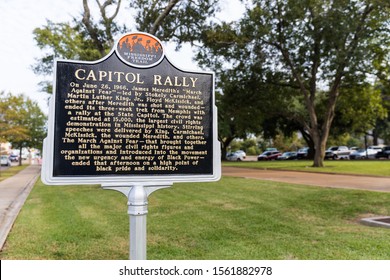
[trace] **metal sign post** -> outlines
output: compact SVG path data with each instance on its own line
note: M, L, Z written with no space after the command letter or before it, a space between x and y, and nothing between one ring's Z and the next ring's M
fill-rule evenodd
M134 184L134 185L125 187L121 186L116 186L102 185L102 188L108 190L114 190L123 193L128 199L128 209L130 229L129 260L147 260L147 255L146 251L147 245L147 224L148 202L148 196L153 192L160 189L171 187L171 185L165 184L156 186L154 182L152 186L147 186L139 184Z

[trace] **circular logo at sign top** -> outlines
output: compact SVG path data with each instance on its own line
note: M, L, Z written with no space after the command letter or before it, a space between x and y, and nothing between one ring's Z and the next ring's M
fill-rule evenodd
M145 33L132 33L124 35L118 42L117 45L117 51L121 59L126 63L132 66L144 68L151 67L158 64L163 58L163 48L161 42L155 37L149 34Z

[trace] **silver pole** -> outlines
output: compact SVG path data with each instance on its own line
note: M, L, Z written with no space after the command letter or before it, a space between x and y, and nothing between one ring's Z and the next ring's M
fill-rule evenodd
M130 222L130 260L146 260L146 252L147 218L148 208L147 194L143 185L136 185L131 188L128 198L128 211Z
M118 186L114 184L103 184L101 188L108 190L113 190L118 191L125 195L128 199L127 206L128 204L128 210L130 225L130 233L129 256L130 260L146 260L147 236L147 224L148 202L148 196L153 192L160 189L171 187L172 183L153 183L147 184L133 184L126 186Z

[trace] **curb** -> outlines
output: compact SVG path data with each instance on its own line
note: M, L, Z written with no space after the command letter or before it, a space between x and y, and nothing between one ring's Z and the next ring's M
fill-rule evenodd
M10 204L0 221L0 251L2 251L4 245L8 235L11 230L16 219L18 215L28 196L40 175L40 172L37 172L27 183L24 187L22 187L18 194L16 199ZM17 176L17 174L13 176Z

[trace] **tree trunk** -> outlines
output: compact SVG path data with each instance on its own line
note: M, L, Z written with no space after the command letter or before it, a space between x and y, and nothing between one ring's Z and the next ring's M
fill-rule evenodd
M155 35L158 29L161 25L161 24L164 20L169 14L170 12L174 7L180 0L170 0L167 6L164 10L158 17L153 24L149 31L150 34Z
M315 147L314 142L310 134L305 130L303 128L299 128L299 130L307 145L309 149L307 158L312 160L314 159L315 149L316 151Z
M326 140L328 139L320 139L324 137L322 137L317 136L315 140L313 137L314 147L315 145L315 150L313 162L313 167L324 167L324 160L326 148Z
M226 160L227 148L231 142L232 142L234 138L229 137L223 140L222 139L220 140L221 146L221 158L222 160Z
M315 153L314 158L313 167L324 167L324 159L326 150L326 146L331 126L334 116L335 107L338 94L337 91L333 93L333 98L330 97L328 110L325 119L321 128L316 125L316 129L312 129L312 136L315 147Z
M19 149L19 166L23 165L22 164L22 146L20 146Z
M379 141L378 142L379 138L376 128L375 130L375 127L372 131L373 141L373 145L378 145Z

